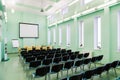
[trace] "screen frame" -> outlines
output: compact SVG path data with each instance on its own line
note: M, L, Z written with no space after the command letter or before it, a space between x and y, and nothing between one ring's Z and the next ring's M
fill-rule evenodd
M19 22L19 38L39 38L39 24L29 23ZM24 24L33 25L37 25L38 30L37 37L21 37L20 34L20 24Z

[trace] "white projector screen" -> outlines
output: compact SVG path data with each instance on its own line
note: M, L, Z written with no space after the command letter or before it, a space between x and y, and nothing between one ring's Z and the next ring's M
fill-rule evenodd
M24 23L19 23L19 37L22 38L38 38L39 34L38 36L39 32L39 25L38 24Z

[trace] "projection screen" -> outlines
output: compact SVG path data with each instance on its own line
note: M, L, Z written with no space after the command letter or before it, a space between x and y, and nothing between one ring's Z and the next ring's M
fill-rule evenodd
M19 23L19 37L22 38L38 38L39 36L39 25L38 24L24 23Z

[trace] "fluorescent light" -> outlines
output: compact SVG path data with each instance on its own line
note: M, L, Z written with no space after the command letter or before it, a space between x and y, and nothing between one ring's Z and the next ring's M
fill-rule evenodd
M5 2L6 1L2 0L2 3L5 7Z
M70 6L74 4L80 0L76 0L67 5Z

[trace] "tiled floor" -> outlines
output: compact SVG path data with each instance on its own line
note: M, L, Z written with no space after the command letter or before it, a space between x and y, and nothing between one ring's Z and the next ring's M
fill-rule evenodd
M24 70L23 71L23 67L19 61L19 57L18 54L10 54L9 56L10 60L5 62L0 62L0 80L28 80L28 77L27 79L26 74ZM109 74L110 79L107 78L106 73L105 71L102 75L102 79L101 80L116 80L116 78L115 78L113 70L110 70L110 76ZM53 75L52 73L51 80L56 80L56 74ZM94 80L99 80L101 79L100 78L95 76L93 79ZM118 76L120 76L120 69L117 69ZM35 79L38 80L44 80L44 76L43 78ZM66 75L66 71L64 71L64 75Z

